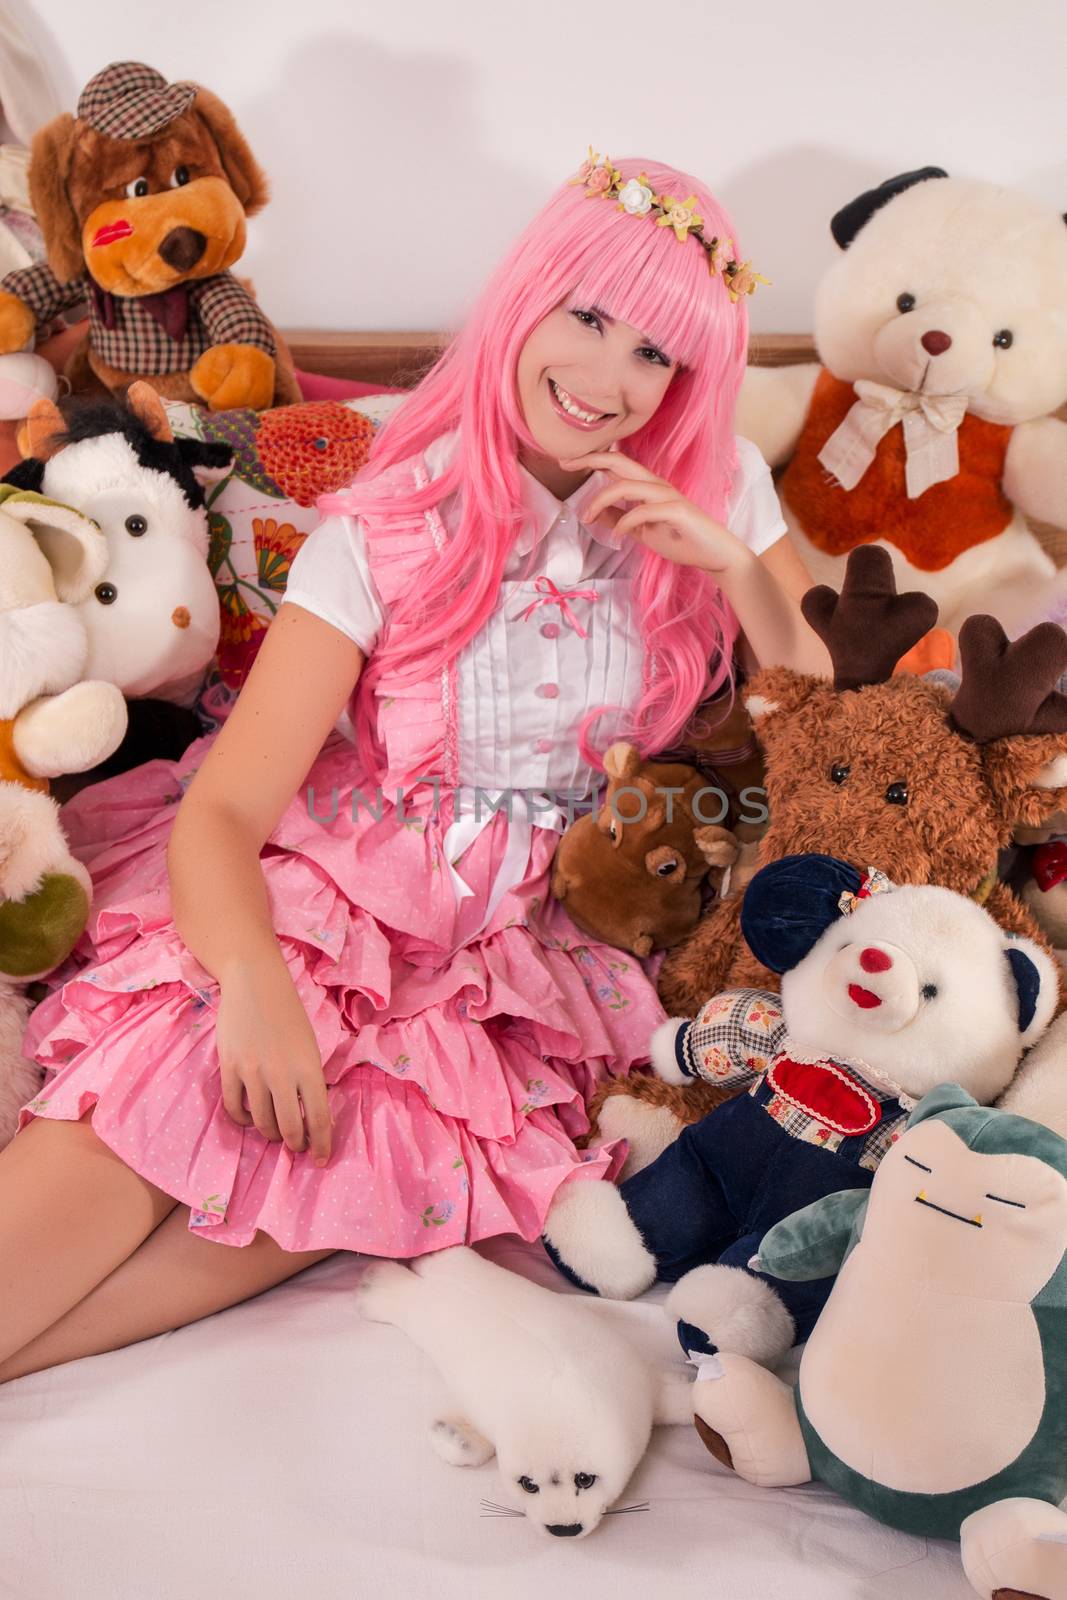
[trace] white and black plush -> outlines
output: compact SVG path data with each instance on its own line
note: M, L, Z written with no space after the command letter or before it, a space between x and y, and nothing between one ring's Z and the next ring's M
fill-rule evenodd
M192 704L217 644L220 625L219 602L208 563L209 529L202 479L223 474L232 457L225 445L173 438L162 403L144 384L132 386L126 405L111 400L71 402L64 411L40 401L28 421L30 448L37 452L7 475L7 481L36 490L77 509L98 523L107 543L107 566L99 582L78 608L90 644L85 676L113 683L129 698L153 697L182 705Z
M625 1336L606 1324L600 1308L572 1295L556 1294L486 1260L464 1246L420 1258L410 1269L389 1261L367 1267L358 1290L362 1316L401 1328L432 1360L448 1384L455 1407L434 1422L430 1439L438 1455L452 1465L481 1466L496 1453L506 1503L548 1535L581 1538L592 1532L623 1491L647 1448L653 1423L692 1421L691 1385L657 1371Z
M546 1220L546 1246L573 1281L617 1297L638 1294L657 1279L676 1283L666 1305L685 1348L698 1356L725 1349L771 1364L808 1334L832 1287L832 1278L784 1285L751 1268L765 1232L792 1212L838 1190L865 1190L916 1102L941 1082L958 1083L979 1102L993 1103L1011 1081L1022 1055L1051 1021L1059 991L1052 957L1032 941L1007 935L975 901L935 886L892 887L879 873L862 874L831 857L792 856L763 868L749 884L742 914L743 932L758 959L783 974L781 995L744 990L711 998L694 1021L668 1021L652 1036L652 1065L669 1082L699 1075L721 1085L751 1086L688 1128L652 1163L616 1189L608 1183L567 1186Z

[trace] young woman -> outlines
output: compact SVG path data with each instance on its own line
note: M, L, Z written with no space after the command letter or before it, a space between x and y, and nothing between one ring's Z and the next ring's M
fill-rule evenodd
M819 671L825 657L797 610L807 576L789 550L769 475L757 452L731 432L755 277L736 257L732 225L702 184L665 166L593 158L551 198L491 278L465 330L388 425L366 470L306 542L248 683L223 729L172 767L159 763L90 791L67 808L68 823L94 874L91 952L32 1014L29 1044L53 1073L0 1164L0 1380L146 1337L256 1294L337 1248L404 1257L509 1230L535 1238L561 1184L612 1175L616 1152L577 1153L586 1097L601 1077L640 1062L662 1010L641 966L612 949L582 941L546 887L560 819L550 801L596 786L596 751L621 734L649 753L671 744L700 700L729 681L735 645L756 661ZM511 805L477 816L477 788L512 791ZM357 744L334 730L347 706Z

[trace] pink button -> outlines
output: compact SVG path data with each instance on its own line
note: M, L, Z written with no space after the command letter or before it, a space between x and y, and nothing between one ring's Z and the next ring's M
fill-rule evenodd
M558 637L560 632L560 627L558 623L552 622L547 622L542 625L540 631L543 637L550 639L554 639Z
M544 754L551 752L554 747L554 741L546 738L541 738L536 741L534 747L537 752Z
M554 699L558 697L560 691L558 683L546 682L538 686L536 693L541 697L548 699Z

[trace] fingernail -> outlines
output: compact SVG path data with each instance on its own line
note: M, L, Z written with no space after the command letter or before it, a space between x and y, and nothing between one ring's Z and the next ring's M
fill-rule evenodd
M315 1158L315 1165L320 1168L324 1167L328 1161L328 1157L319 1156Z

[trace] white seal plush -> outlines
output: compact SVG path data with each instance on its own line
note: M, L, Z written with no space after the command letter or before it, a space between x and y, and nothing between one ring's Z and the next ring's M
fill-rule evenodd
M432 1443L437 1453L449 1464L479 1467L496 1453L507 1503L548 1535L582 1538L592 1532L626 1486L646 1450L653 1423L692 1421L691 1385L659 1373L587 1300L552 1292L486 1260L464 1246L420 1258L411 1269L389 1261L367 1267L358 1292L363 1317L400 1327L433 1361L450 1387L456 1408L433 1422Z

